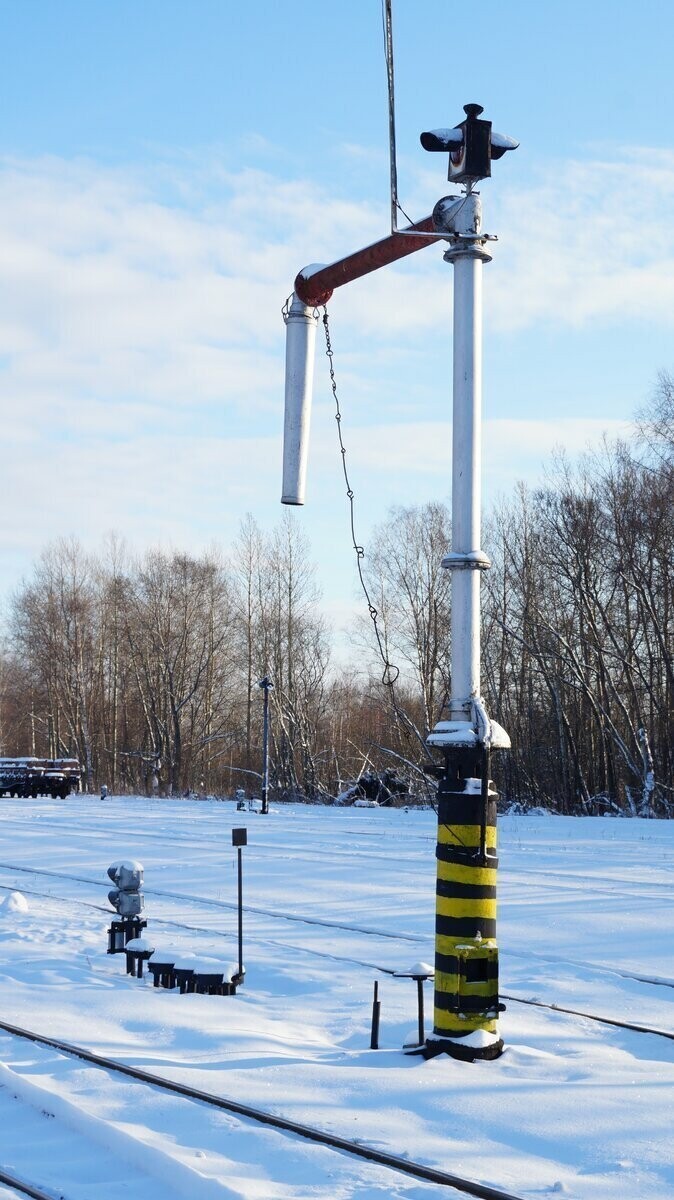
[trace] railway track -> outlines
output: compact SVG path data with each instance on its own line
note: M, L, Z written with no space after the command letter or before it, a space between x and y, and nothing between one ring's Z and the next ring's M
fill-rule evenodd
M379 1149L290 1119L275 1113L244 1104L231 1098L216 1095L154 1074L61 1040L0 1021L0 1030L20 1039L51 1048L70 1057L74 1057L103 1070L124 1075L144 1084L182 1097L190 1101L223 1110L245 1120L273 1128L287 1135L298 1137L421 1180L450 1188L462 1194L477 1197L481 1200L522 1200L513 1194ZM56 1200L55 1194L28 1189L32 1185L22 1184L26 1195L35 1196L39 1200Z
M43 1190L37 1186L0 1168L0 1183L10 1187L17 1195L30 1197L34 1200L65 1200L64 1195L59 1191L55 1191L51 1189L47 1191Z
M664 1038L674 1042L674 1032L571 1008L564 1006L501 992L501 998L510 1002L543 1009L555 1013L574 1016L600 1024ZM389 977L397 977L396 969L360 959L305 947L275 942L268 939L258 939L263 944L332 961L343 962L371 969ZM153 925L161 925L182 930L186 932L198 933L213 937L234 938L234 933L230 934L163 918L153 918ZM26 894L65 904L71 903L67 898L24 888ZM79 901L82 905L111 917L110 909L85 901ZM630 978L649 983L653 981L629 975ZM6 885L0 885L0 890L12 890Z
M393 976L397 973L394 968L385 967L377 963L357 958L319 950L305 946L300 946L257 936L256 940L259 945L268 946L285 951L290 951L330 961L341 962L360 966ZM214 938L221 938L235 941L235 934L165 918L152 916L152 925L176 929L190 933L198 933ZM71 899L56 894L23 887L24 894L59 903L68 906L72 904ZM79 900L78 905L102 913L109 919L114 916L109 908L87 901ZM0 891L11 891L16 890L8 885L0 884Z
M271 910L249 905L243 905L244 912L281 920L338 930L397 941L405 941L425 944L427 939L420 935L396 933L371 927L348 924L276 910ZM143 885L143 894L237 912L237 903L202 897L194 896L188 893L170 892ZM35 868L27 868L11 864L0 862L0 869L63 879L109 889L109 883L100 880Z
M332 922L291 913L261 908L243 904L244 912L294 923L313 925L397 941L409 942L429 947L429 938L420 935L396 933L371 927ZM585 967L651 986L674 988L674 980L666 978L656 978L639 973L579 960L574 960L527 951L510 950L510 956L515 957L564 964L575 967ZM73 882L83 883L107 890L109 885L100 880L66 873L0 862L0 869L24 874L43 876ZM166 899L190 903L197 906L235 911L237 907L234 903L205 897L154 889L145 887L144 893ZM306 950L317 956L352 962L391 974L396 972L372 963L345 956L329 955L322 952ZM198 932L206 932L216 936L224 936L216 931L203 930L199 927L153 918L153 922L168 924ZM47 893L34 893L66 902L66 898L51 896ZM304 948L288 945L288 949L299 950ZM111 915L109 909L101 907L101 911Z
M597 1011L587 1013L564 1004L572 1005L580 999L580 993L574 991L570 983L571 977L569 973L572 960L531 952L525 940L521 939L523 959L533 959L530 969L528 963L510 964L512 985L517 978L520 994L503 994L509 1007L517 1015L517 1006L524 1005L547 1010L551 1017L532 1021L519 1009L520 1028L538 1029L555 1043L559 1035L562 1047L572 1041L592 1042L600 1037L599 1026L603 1025L613 1027L613 1033L607 1032L601 1036L601 1046L627 1048L635 1059L660 1059L664 1062L671 1062L671 1050L643 1039L649 1035L674 1041L674 1033L668 1032L666 1028L652 1028L657 1025L670 1026L669 1017L662 1003L666 1004L667 997L663 994L659 999L652 995L647 998L647 993L652 991L652 985L674 988L674 980L656 979L630 971L623 971L607 966L606 978L583 971L578 971L578 985L584 995ZM246 904L246 911L253 912L249 925L255 942L260 968L268 953L262 949L263 941L269 946L275 945L293 952L298 957L298 971L300 975L326 974L325 971L314 970L310 959L305 958L306 953L315 957L314 964L321 958L335 960L335 975L341 979L358 982L366 977L363 969L387 975L394 974L390 966L382 967L381 962L389 964L406 955L405 942L417 940L422 958L426 953L422 946L431 946L432 937L409 937L425 931L426 922L409 920L402 922L405 938L389 931L396 926L390 918L389 911L382 906L380 912L355 909L352 905L340 903L337 911L328 909L324 915L331 918L336 917L336 921L320 922L322 905L318 904L317 918L323 928L311 932L307 926L317 923L311 911L307 914L296 901L296 896L288 890L284 903L290 903L290 909L283 912L273 911L281 896L273 893L271 887L265 887L266 894L256 896L254 900L270 906L266 908L252 908ZM162 913L162 918L152 916L151 925L156 927L156 934L162 927L185 933L175 940L178 946L185 946L192 936L195 950L206 946L206 939L213 939L216 946L222 937L229 937L228 945L233 945L235 904L227 904L226 897L230 893L226 884L221 888L226 900L208 899L221 894L219 885L212 882L210 876L191 873L182 880L167 873L154 880L164 888L179 886L199 886L206 889L204 894L183 894L159 889L150 889L148 895L156 898L150 907ZM41 896L45 903L35 904L37 919L44 913L46 927L51 930L54 922L58 922L61 916L60 904L78 907L86 905L89 915L82 914L82 927L88 942L92 941L92 930L100 925L111 915L104 902L104 890L107 885L95 877L69 876L65 872L70 869L78 870L87 869L86 860L78 863L76 855L70 854L71 861L63 863L64 871L33 871L31 867L5 863L5 881L14 883L14 887L22 888L22 878L29 884L36 884L45 891L32 893ZM236 1076L218 1073L217 1080L200 1071L191 1075L184 1071L179 1061L151 1056L141 1058L139 1066L152 1071L169 1074L180 1079L186 1078L216 1092L222 1088L227 1092L242 1099L251 1098L255 1104L261 1104L273 1109L277 1107L291 1116L295 1116L334 1129L333 1122L328 1120L321 1110L307 1107L304 1112L292 1107L289 1096L284 1096L283 1090L272 1087L270 1093L256 1092L242 1094L232 1081ZM497 1167L489 1172L483 1164L478 1165L469 1159L449 1158L441 1146L431 1148L416 1141L411 1148L423 1159L432 1155L437 1165L484 1174L490 1184L526 1189L531 1180L526 1170L521 1170L516 1178L511 1172L501 1171ZM195 1114L195 1122L201 1124L207 1121L220 1121L225 1119L225 1114L189 1106L188 1100L175 1095L172 1099L165 1097L161 1105L174 1105L178 1121L185 1120L190 1111ZM135 1065L139 1061L131 1052L126 1041L120 1043L116 1049L99 1043L93 1037L86 1040L94 1043L92 1049L114 1054L121 1059L124 1066L128 1060ZM367 1138L376 1151L394 1150L399 1152L405 1141L387 1136L388 1146L380 1144L375 1126L368 1125ZM135 1094L148 1097L142 1102L148 1106L160 1105L159 1094L154 1092L150 1088L162 1085L148 1080L147 1087L143 1087L143 1082L133 1085ZM294 1150L290 1141L287 1149L283 1150L280 1131L274 1137L274 1141L280 1140L279 1161L289 1159L300 1153L306 1154L310 1151L297 1142ZM126 987L123 978L115 981L115 995L122 1001L124 1012L128 1010L128 1002L133 1004L131 988ZM18 1171L24 1170L27 1175L40 1179L41 1171L27 1158L25 1162L13 1161L7 1165ZM13 1043L12 1036L8 1031L5 1045L9 1063L18 1063L20 1056L19 1043ZM60 1078L59 1070L70 1080L83 1065L67 1067L62 1058L60 1068L54 1068L51 1086ZM82 1036L76 1025L71 1030L62 1025L59 1029L48 1016L45 1031L66 1035ZM108 976L117 964L111 964L95 953L94 970ZM395 1190L395 1184L402 1188L402 1175L396 1180L382 1165L379 1169L380 1179L384 1179L384 1190L386 1195L386 1181L391 1179L391 1191ZM347 1126L344 1122L347 1118L342 1115L336 1127L339 1131L350 1135L358 1132L358 1124L352 1126L349 1114ZM608 974L638 981L645 987L635 985L631 987L608 978ZM26 1021L40 1029L46 1025L40 1009L35 1009L35 1019ZM397 1013L400 1006L392 985L383 984ZM154 1012L157 997L147 991L141 1001ZM423 1190L437 1186L434 1180L421 1187L421 1181L412 1182L408 1180L406 1187ZM567 937L566 944L559 947L562 951L583 951L585 946L573 944ZM27 1018L18 1007L6 1014L12 1020L22 1021ZM535 965L537 959L560 963L559 974L555 974L540 961ZM630 943L632 962L637 965L642 956L637 946ZM334 1170L364 1171L366 1164L357 1167L355 1158L351 1167L330 1167ZM120 1075L120 1081L115 1085L118 1090L132 1087L131 1080ZM83 853L87 855L93 870L97 868L88 851L89 839L83 839ZM54 1181L67 1190L68 1179L58 1171ZM49 894L70 879L73 883L66 882L66 896ZM291 946L283 943L291 936L300 936L301 945ZM562 888L572 886L568 875L564 877L556 876ZM97 1065L92 1063L92 1070L86 1074L95 1082L98 1076ZM320 1156L330 1164L337 1160L327 1150ZM546 1003L543 998L546 993L552 997L558 996L561 1003ZM244 1135L257 1142L263 1138L261 1133L250 1132ZM210 872L215 861L213 846L207 857ZM30 1061L40 1060L49 1052L42 1050L39 1055L30 1053ZM57 1047L50 1041L54 1048L48 1055L50 1061L56 1063ZM239 1116L235 1114L229 1119L233 1128L238 1128ZM280 861L278 871L284 873L292 865ZM55 1192L44 1193L36 1188L35 1194L48 1196L50 1200L54 1200ZM32 917L26 927L26 937L30 936L34 923ZM632 1035L620 1037L618 1033L620 1029L636 1031ZM614 1019L612 1012L634 1018L635 1020ZM368 917L374 926L384 919L384 928L378 929L368 925ZM34 1194L30 1189L19 1193L16 1188L11 1194L29 1195ZM174 913L177 918L184 914L188 921L169 920ZM188 865L193 858L192 852L187 850L185 861ZM197 1095L192 1099L195 1106L203 1102L201 1096ZM7 844L7 848L14 858L19 856L21 851L17 849L15 853ZM269 935L266 939L258 938L256 929ZM548 983L542 998L538 998L543 987L543 979ZM636 1023L644 1018L651 1021L651 1026ZM364 959L380 959L380 963L368 961L356 956L364 953ZM283 1077L284 1069L276 1067L277 1077ZM297 1137L293 1130L287 1130L288 1139ZM243 1125L237 1137L243 1136L248 1125ZM533 871L526 876L533 883L536 877ZM366 1171L367 1176L378 1170L374 1166ZM359 968L355 972L347 966L351 962ZM541 944L540 949L544 951L554 947ZM50 835L43 836L44 845L48 844ZM585 1021L598 1022L596 1026L585 1025ZM355 918L364 924L348 924ZM315 1146L313 1153L318 1156L319 1146ZM418 914L420 905L416 904L414 913ZM464 1194L476 1194L463 1188ZM55 862L55 868L61 867L61 863ZM26 888L27 894L31 895L31 888ZM379 940L382 934L388 941ZM267 864L261 864L261 873ZM274 1096L271 1105L268 1096ZM26 858L22 853L22 859L25 865ZM0 1192L5 1195L4 1189L0 1186ZM39 857L29 851L31 857ZM659 964L652 962L656 970ZM78 1051L86 1047L74 1047ZM39 879L40 873L47 878ZM320 948L310 950L312 945ZM367 842L363 837L362 847ZM632 966L628 959L625 965ZM602 1010L609 1014L603 1017ZM74 1092L79 1097L79 1088ZM335 952L328 952L334 946ZM339 954L342 949L348 953ZM100 900L100 904L90 903ZM168 940L168 932L163 936ZM511 1027L515 1024L511 1017ZM105 1083L105 1087L114 1085ZM445 1185L441 1194L445 1194ZM549 880L551 887L554 880ZM576 962L575 966L584 965ZM166 1003L171 998L165 997ZM343 1154L347 1153L336 1147ZM105 985L106 981L98 979ZM319 1129L318 1134L325 1132Z
M674 1041L674 1032L658 1029L654 1027L623 1021L619 1019L592 1014L552 1003L547 1003L533 999L515 996L501 991L500 996L503 1000L544 1009L554 1012L579 1017L596 1023L628 1030L634 1032L652 1035Z
M402 941L427 946L429 938L416 934L395 933L369 926L350 924L248 905L244 905L244 912L252 914L295 923L311 925L395 941ZM237 907L233 902L144 887L145 894L211 908L235 912ZM96 879L38 868L29 868L0 862L1 869L83 883L107 890L108 884ZM649 985L674 988L674 980L652 977L611 967L600 967L602 971ZM556 956L550 957L530 952L511 950L511 956L537 959L596 969L597 965L579 960L567 960ZM376 968L376 964L362 963Z
M398 870L408 873L416 868L409 867L409 855L394 853L391 843L397 841L387 829L344 829L339 830L347 838L377 838L380 852L373 855L372 847L345 847L335 844L334 838L321 843L332 857L359 858L366 858L368 863L384 860L387 864L394 860L402 865ZM663 898L662 889L649 882L615 876L602 876L592 882L593 894L615 897L627 886L640 901L660 902ZM537 887L549 890L572 891L577 884L587 885L588 877L572 871L548 870L533 871L523 866L517 866L517 875L532 876ZM137 840L139 838L152 842L157 832L149 828L119 828L114 824L113 833ZM190 834L171 831L170 841L181 846L202 848L202 841ZM405 836L407 843L414 842L435 846L435 834L408 831ZM259 857L278 856L277 848L263 843L257 844L256 851ZM36 829L52 828L63 832L63 825L56 821L40 819L36 824ZM100 834L100 826L78 824L77 831L87 834ZM288 846L294 854L310 857L304 845L300 843ZM25 830L25 823L15 818L3 819L3 825L15 825Z
M387 1152L376 1147L331 1134L326 1131L290 1120L276 1113L241 1104L236 1100L202 1091L105 1057L78 1046L0 1021L0 1029L10 1035L25 1039L82 1060L102 1070L114 1071L148 1085L182 1096L187 1100L221 1109L241 1118L274 1128L290 1137L304 1138L338 1152L354 1156L432 1184L442 1186L464 1195L483 1197L487 1200L522 1200L510 1193ZM528 1005L552 1012L674 1041L674 1033L655 1028L528 998L504 993L502 997L511 1003ZM17 1196L31 1196L39 1200L66 1200L58 1189L44 1190L34 1183L0 1172L0 1182L13 1189ZM302 946L290 947L283 943L269 943L299 952L370 968L388 976L395 973L392 969L346 956L308 949ZM19 867L14 864L1 864L4 869L105 887L100 881L56 872ZM212 937L234 937L223 932L167 919L153 918L153 923ZM72 898L26 888L26 892L48 901L72 905ZM106 907L86 900L77 902L107 917L111 915ZM285 920L293 919L291 915L264 910L264 915ZM184 896L162 893L163 897L184 900ZM192 897L192 902L209 904L206 898ZM359 927L339 925L349 931L359 932ZM5 891L14 889L0 885Z

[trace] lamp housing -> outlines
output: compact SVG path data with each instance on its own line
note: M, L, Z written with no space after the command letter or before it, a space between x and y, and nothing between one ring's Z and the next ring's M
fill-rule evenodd
M421 133L420 140L423 148L432 152L447 152L449 156L448 179L453 183L474 182L491 176L491 160L500 158L509 150L516 149L519 143L511 138L493 131L491 122L480 118L483 108L477 104L466 104L464 108L466 119L452 129L438 129Z

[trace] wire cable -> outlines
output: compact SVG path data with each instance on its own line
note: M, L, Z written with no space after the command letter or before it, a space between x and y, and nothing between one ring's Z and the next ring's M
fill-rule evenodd
M372 600L363 570L364 548L358 541L356 534L354 501L355 494L351 484L346 461L347 453L342 434L342 416L338 394L334 365L334 355L330 332L327 306L323 306L323 321L331 387L335 405L335 418L337 425L342 467L349 504L350 523L352 544L356 557L358 575L374 630L378 649L384 668L381 683L388 688L393 709L400 722L417 741L422 749L427 760L432 758L422 736L414 723L405 711L398 704L395 693L395 686L400 674L400 669L389 659L384 640L379 625L379 613Z

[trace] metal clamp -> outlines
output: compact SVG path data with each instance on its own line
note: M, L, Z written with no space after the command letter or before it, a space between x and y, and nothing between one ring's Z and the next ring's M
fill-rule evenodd
M477 551L466 552L450 551L444 556L441 563L442 567L451 570L487 570L492 566L491 561L488 557L481 549Z

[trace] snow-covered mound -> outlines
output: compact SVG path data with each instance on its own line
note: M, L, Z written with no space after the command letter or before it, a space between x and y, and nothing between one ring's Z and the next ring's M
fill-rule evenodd
M0 909L3 914L12 913L27 913L29 910L29 904L25 896L21 892L15 891L11 891L7 896L0 899Z

